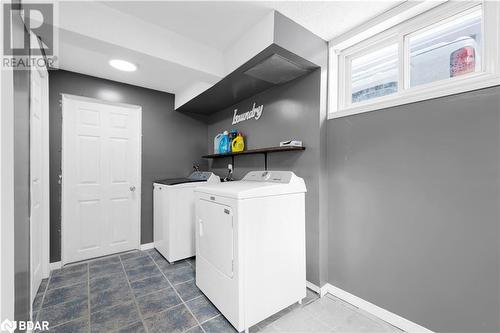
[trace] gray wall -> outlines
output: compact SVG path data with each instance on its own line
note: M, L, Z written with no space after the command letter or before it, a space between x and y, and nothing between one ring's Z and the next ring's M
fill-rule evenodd
M153 242L152 200L152 184L154 180L165 178L186 176L191 172L193 163L197 161L202 163L200 156L206 153L206 141L207 129L206 124L201 121L174 111L174 95L170 94L66 71L50 71L49 76L50 108L50 165L51 205L51 262L60 261L60 216L61 212L60 201L60 186L57 182L61 167L61 134L62 126L61 119L60 94L64 93L82 96L138 105L142 106L142 175L141 244Z
M13 70L14 96L14 214L14 268L15 272L14 289L15 300L14 309L14 320L28 320L30 315L30 245L29 240L30 226L29 213L30 215L29 153L29 135L30 113L29 104L30 82L30 70ZM28 38L28 35L21 20L13 20L13 24L12 29L14 38Z
M213 140L216 134L225 130L236 129L244 133L247 149L259 148L271 146L278 146L280 141L291 139L302 140L307 149L302 152L285 152L269 154L268 163L269 170L290 170L305 179L308 191L306 195L306 218L307 280L319 284L319 276L318 246L319 238L318 224L319 186L319 137L319 109L320 69L308 75L280 86L268 90L217 113L210 118L208 129L208 150L213 153ZM264 155L250 155L235 157L235 178L239 179L251 170L264 170ZM258 105L264 104L263 114L259 120L252 119L231 126L234 108L238 108L238 113L246 112L251 109L254 102ZM212 170L221 176L226 176L227 164L232 162L230 158L215 160L211 166Z
M499 189L500 87L487 89L328 121L329 215L329 283L435 331L460 332L496 332L500 331L499 318Z
M327 126L327 104L328 52L327 42L322 39L287 17L275 11L275 27L274 42L284 48L299 55L320 66L320 82L318 99L319 107L316 112L318 113L317 122L314 129L319 136L319 144L316 148L319 154L315 163L320 167L314 171L319 175L318 198L317 205L318 214L317 223L314 227L317 237L314 241L316 249L309 247L309 253L316 253L308 257L308 263L309 267L317 267L318 278L314 277L309 280L319 286L323 286L327 281L328 269L328 221L327 154L326 140ZM310 227L313 228L311 221Z

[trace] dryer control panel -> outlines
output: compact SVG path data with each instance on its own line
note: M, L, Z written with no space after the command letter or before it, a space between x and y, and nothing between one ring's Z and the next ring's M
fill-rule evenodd
M290 171L251 171L245 175L242 181L253 181L266 182L285 183L287 184L291 182L294 177L296 177L294 173Z
M190 179L204 181L208 180L212 175L215 175L211 172L197 171L194 171L188 178Z

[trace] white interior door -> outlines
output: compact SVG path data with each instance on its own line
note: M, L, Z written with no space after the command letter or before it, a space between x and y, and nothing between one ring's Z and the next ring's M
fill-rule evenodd
M140 222L141 112L141 107L111 104L97 100L63 94L63 98L62 193L62 258L63 264L138 248L140 243Z
M49 127L48 72L44 66L33 66L30 72L30 286L31 306L36 295L42 279L49 276L49 223L50 217L49 166ZM35 34L30 33L30 45L32 49L39 48L39 40ZM38 65L39 61L33 62Z

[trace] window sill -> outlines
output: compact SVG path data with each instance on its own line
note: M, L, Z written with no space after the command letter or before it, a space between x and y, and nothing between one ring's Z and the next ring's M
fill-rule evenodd
M332 119L344 117L393 107L427 100L466 92L490 87L500 85L500 75L496 74L481 73L458 79L456 78L452 80L435 83L420 87L416 87L390 96L380 98L375 101L365 103L335 111L330 111L328 115L328 119Z

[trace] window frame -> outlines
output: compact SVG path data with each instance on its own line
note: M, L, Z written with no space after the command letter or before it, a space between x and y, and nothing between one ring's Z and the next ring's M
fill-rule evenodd
M378 110L386 108L493 86L500 85L500 56L498 47L500 34L500 2L484 1L453 2L449 1L444 3L438 3L432 8L419 13L409 13L400 12L392 15L399 15L402 21L381 32L377 32L376 23L367 26L359 35L369 36L361 40L355 35L345 40L339 39L329 42L329 96L328 119L337 118L360 113ZM412 36L462 14L465 15L479 5L482 9L482 20L481 71L411 87L409 87L409 72L410 56L408 39ZM399 63L398 74L398 91L395 93L360 102L350 103L352 96L348 95L351 89L350 60L389 45L397 42ZM375 31L370 35L369 30Z

